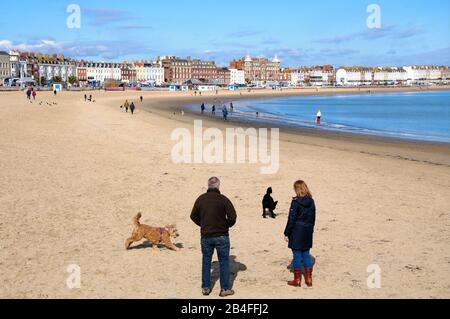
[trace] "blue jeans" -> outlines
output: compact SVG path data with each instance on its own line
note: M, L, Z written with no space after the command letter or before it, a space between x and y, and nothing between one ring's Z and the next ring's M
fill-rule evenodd
M202 267L202 289L208 289L212 288L211 277L211 272L212 258L214 253L214 249L216 249L218 255L220 271L220 281L221 289L227 290L231 289L230 284L230 268L229 264L230 248L230 240L228 236L221 236L223 237L207 238L203 238L201 241L201 245L203 258Z
M312 259L309 250L293 250L294 261L293 262L293 268L296 269L301 269L303 264L304 269L305 268L312 268Z

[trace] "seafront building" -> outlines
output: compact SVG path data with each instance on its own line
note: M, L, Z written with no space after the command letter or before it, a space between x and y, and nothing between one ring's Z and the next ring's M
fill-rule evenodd
M385 67L343 66L336 69L331 65L315 66L305 66L296 68L282 67L280 59L276 56L272 59L247 56L230 62L228 67L220 67L213 61L204 60L187 57L166 56L158 57L153 61L140 61L116 63L112 62L78 61L68 58L63 55L12 51L8 52L0 51L0 85L11 85L27 83L41 85L53 82L61 82L75 85L101 87L106 85L155 86L185 85L189 87L197 88L201 86L218 87L225 87L229 85L250 85L258 87L272 87L276 86L295 87L357 86L428 85L450 84L450 66L397 66Z
M245 77L245 71L243 70L235 69L231 68L230 71L230 84L233 85L242 85L246 84Z
M157 62L161 64L164 69L164 83L171 84L181 85L187 83L192 77L192 67L190 58L182 58L174 56L164 56L157 59Z
M82 61L78 63L76 74L77 72L77 77L80 86L102 86L106 81L110 80L121 81L122 79L122 63L94 62L88 62Z
M309 76L309 85L311 86L315 86L319 87L324 86L332 86L336 83L336 79L335 70L333 66L329 65L326 65L322 66L314 66L310 68L307 68Z
M164 83L164 69L162 66L161 62L156 62L141 61L137 62L134 62L134 67L136 70L136 78L137 82L160 86Z
M450 66L405 66L406 75L408 84L413 85L417 85L438 84L443 83L445 84L450 82Z
M272 60L270 60L264 57L252 57L248 54L247 56L238 60L234 60L230 62L230 69L244 70L245 74L245 82L258 85L262 85L268 82L275 82L279 81L279 78L281 62L276 55Z
M336 84L340 86L389 85L427 85L448 84L450 81L449 73L450 73L448 66L407 66L403 67L340 67L336 72Z
M11 76L11 64L10 57L9 53L8 53L4 51L0 51L0 83L3 83L5 79L10 78Z
M336 85L341 86L357 86L372 85L374 81L373 72L373 68L367 67L359 67L340 67L336 72Z
M405 69L400 67L379 67L373 69L373 84L378 85L405 85L407 81L407 73Z
M293 70L290 68L281 68L280 70L278 82L279 80L280 84L280 85L285 86L290 86L290 85L292 81L292 76Z
M10 60L11 73L11 78L19 78L20 76L20 52L16 51L11 51L9 52Z
M215 62L213 61L203 61L199 59L195 59L190 61L190 65L192 69L191 72L191 79L194 79L205 82L215 81L218 77L218 69Z
M302 87L306 86L309 81L309 70L306 66L301 68L293 69L291 71L291 79L290 86L293 87Z

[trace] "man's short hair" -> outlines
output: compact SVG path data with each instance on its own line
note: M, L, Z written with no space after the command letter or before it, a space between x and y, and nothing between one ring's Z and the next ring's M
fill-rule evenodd
M215 177L211 177L208 181L208 189L219 189L220 187L220 182L219 178Z

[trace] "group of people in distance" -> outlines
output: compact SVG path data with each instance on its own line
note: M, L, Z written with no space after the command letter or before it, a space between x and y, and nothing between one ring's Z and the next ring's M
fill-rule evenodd
M226 105L224 104L222 108L222 113L223 119L224 121L228 121L229 112L234 113L234 106L232 102L230 104L230 112L228 109ZM202 116L204 113L205 115L206 108L205 103L202 103L200 107ZM216 114L216 106L214 103L211 108L211 112L212 116L215 116Z
M229 113L228 109L226 105L223 105L222 109L223 119L223 120L227 122ZM320 109L317 112L317 113L315 121L318 126L322 125L321 124L322 117L322 113ZM216 106L214 103L211 108L211 112L212 116L216 116ZM201 114L204 115L206 110L206 106L203 102L200 107L201 111ZM234 113L234 106L232 102L230 104L230 109L231 113ZM256 111L256 117L258 118L260 117L260 113Z
M125 100L124 104L120 106L121 109L125 109L125 110L127 114L129 109L131 113L133 115L135 113L136 107L134 103L135 102L131 102L131 103L127 100ZM143 96L140 96L139 99L142 104L144 99Z
M202 293L205 297L212 293L211 272L212 257L216 249L219 261L220 284L221 288L220 297L233 296L235 293L231 286L230 277L230 243L229 230L237 223L237 214L231 201L220 192L220 181L218 177L213 177L208 180L208 190L196 200L191 213L191 220L201 228L202 274ZM292 252L293 258L294 279L286 284L295 287L301 287L302 275L304 276L306 286L311 288L313 284L312 277L314 260L310 253L313 243L313 238L316 216L316 209L313 197L305 181L298 180L294 185L295 196L292 201L287 222L284 233L284 238ZM274 211L277 205L271 196L273 190L269 188L263 200L263 216L266 217L266 211L275 219Z
M34 100L35 100L37 95L37 94L34 88L32 87L30 87L26 92L27 99L30 100L31 100L32 97L33 99Z

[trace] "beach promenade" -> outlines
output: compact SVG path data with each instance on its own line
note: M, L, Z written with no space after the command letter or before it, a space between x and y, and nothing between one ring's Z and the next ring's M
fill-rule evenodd
M180 92L94 92L95 103L85 102L81 92L62 92L55 97L51 93L39 92L36 102L30 103L23 92L2 92L0 96L0 298L201 298L201 258L199 229L190 221L189 216L195 199L206 190L206 179L217 174L222 180L222 191L234 202L238 215L237 225L231 232L232 275L237 298L450 298L450 149L448 145L388 140L376 138L304 131L281 130L279 173L275 175L260 175L260 165L244 164L173 164L171 134L176 127L192 130L193 121L200 116L188 112L182 117L180 110L184 104L207 102L218 98L224 100L294 94L298 93L265 91L241 95L237 93L197 96ZM308 182L317 203L317 221L313 254L317 261L314 275L315 285L311 290L286 287L286 283L292 276L287 268L291 261L291 253L282 237L292 196L292 183L300 178ZM132 229L132 219L138 211L143 213L142 223L158 226L176 222L181 236L175 241L184 248L179 252L164 250L156 252L144 244L130 251L124 249L125 241ZM274 189L273 197L280 201L277 220L262 220L261 199L269 185ZM383 272L381 289L369 289L367 267L378 264ZM81 271L81 288L69 289L66 283L68 277L67 266L77 264ZM119 108L127 98L138 106L134 117ZM223 129L238 123L223 123L205 118L205 126ZM212 296L219 296L218 282ZM144 96L144 103L138 103L140 94ZM41 100L54 105L38 105ZM301 94L317 94L306 90Z

